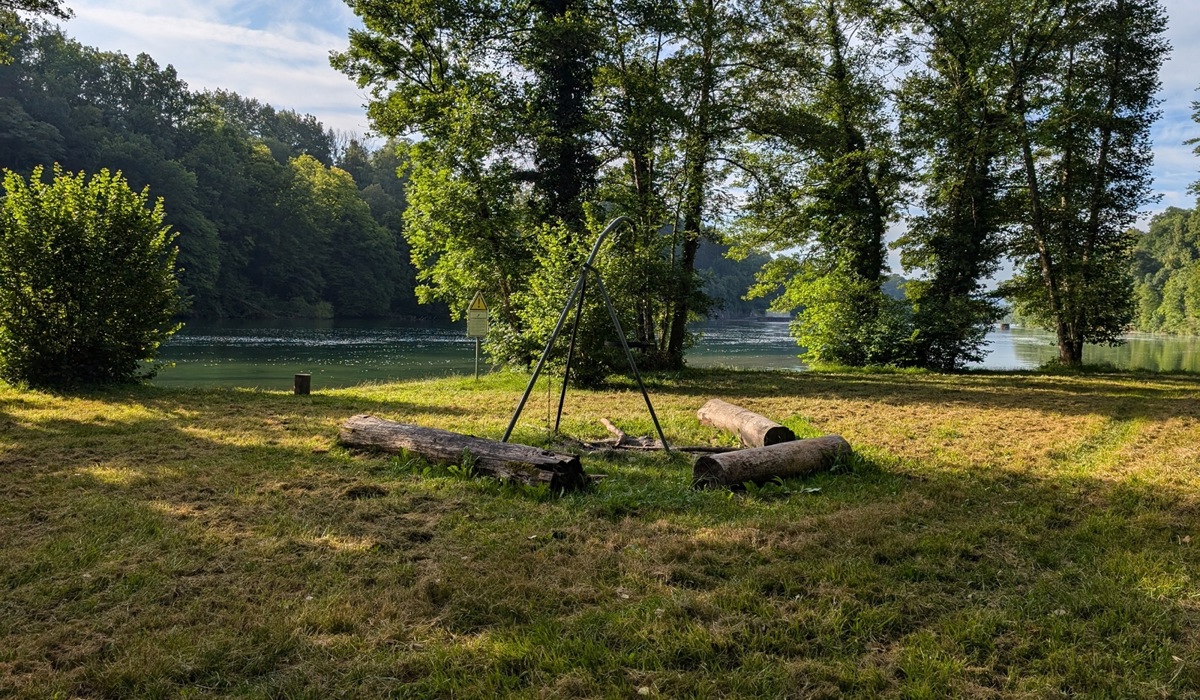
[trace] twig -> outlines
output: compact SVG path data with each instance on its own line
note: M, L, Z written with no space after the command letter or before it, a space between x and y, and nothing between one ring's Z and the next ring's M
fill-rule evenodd
M608 431L615 436L616 440L614 447L621 447L627 437L626 433L625 433L606 418L601 417L600 421Z

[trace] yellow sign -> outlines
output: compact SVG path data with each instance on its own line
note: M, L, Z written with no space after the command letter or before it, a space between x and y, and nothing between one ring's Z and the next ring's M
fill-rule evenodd
M481 293L477 292L469 306L467 312L467 337L486 337L489 323L487 306Z

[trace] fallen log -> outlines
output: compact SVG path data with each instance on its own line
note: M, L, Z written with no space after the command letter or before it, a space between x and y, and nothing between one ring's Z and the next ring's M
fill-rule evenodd
M341 427L339 439L342 444L352 448L376 450L391 453L410 452L436 464L462 464L466 457L477 472L504 480L511 480L533 486L545 484L555 491L580 489L591 483L582 469L578 456L551 452L523 445L507 443L436 429L384 420L368 415L357 415L348 419Z
M800 440L721 454L699 456L695 463L693 473L693 487L698 488L720 486L737 488L748 481L760 485L777 477L786 478L801 476L831 468L839 456L851 454L852 448L844 438L834 435Z
M738 434L743 444L750 447L762 447L796 440L792 430L747 409L713 398L698 410L697 415L702 425L714 427Z

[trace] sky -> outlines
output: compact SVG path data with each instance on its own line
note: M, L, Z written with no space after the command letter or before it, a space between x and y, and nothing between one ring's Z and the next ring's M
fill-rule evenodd
M332 129L366 136L371 130L363 108L368 96L328 64L328 52L346 48L348 30L357 19L342 0L140 0L136 3L112 0L66 0L76 16L64 25L68 34L86 45L133 55L148 53L161 65L172 64L193 90L223 88L284 108L314 115ZM1200 9L1197 0L1162 0L1170 19L1167 37L1174 48L1162 71L1162 117L1152 133L1155 151L1154 188L1162 200L1145 208L1143 226L1150 214L1171 205L1189 208L1196 203L1187 186L1200 178L1200 161L1182 141L1200 134L1200 126L1191 120L1191 103L1200 97Z

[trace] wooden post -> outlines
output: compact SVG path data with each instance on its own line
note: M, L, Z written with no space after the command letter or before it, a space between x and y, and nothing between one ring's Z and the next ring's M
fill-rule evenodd
M513 480L529 485L546 484L554 491L580 489L587 486L590 480L584 473L578 456L551 452L523 445L507 443L436 429L384 420L367 415L355 415L342 424L339 438L341 443L350 447L396 453L407 451L436 464L460 464L467 458L477 472L505 480Z
M697 415L701 424L726 430L738 434L743 444L752 447L761 447L796 440L793 431L760 415L743 408L727 403L718 399L712 399L698 410Z
M305 373L298 373L294 375L294 395L309 395L311 388L311 374Z
M714 486L739 487L748 481L761 485L777 477L786 478L806 475L832 467L839 456L852 454L852 448L844 438L834 435L807 439L713 455L704 455L698 458L694 466L693 486L699 488Z

